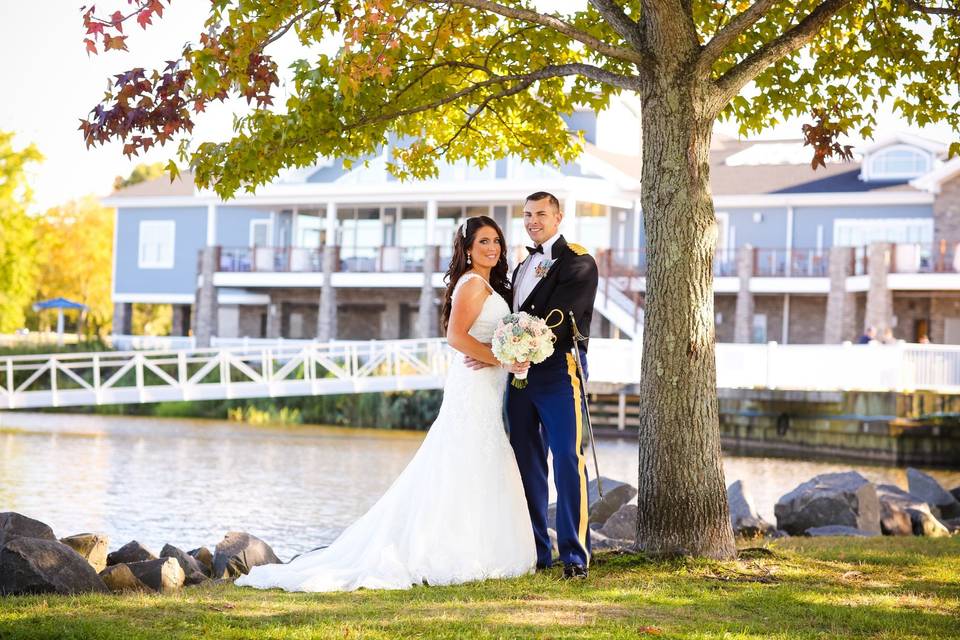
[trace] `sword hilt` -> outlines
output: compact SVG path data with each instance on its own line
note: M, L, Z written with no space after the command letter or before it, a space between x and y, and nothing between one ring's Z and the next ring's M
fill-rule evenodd
M568 312L572 325L572 337L575 342L582 342L588 340L588 338L582 335L579 331L574 315L572 310Z

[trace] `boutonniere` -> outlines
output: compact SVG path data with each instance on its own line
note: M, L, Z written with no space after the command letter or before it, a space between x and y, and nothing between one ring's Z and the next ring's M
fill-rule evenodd
M552 259L548 259L543 261L535 267L535 274L536 278L541 279L545 277L552 266L556 261Z

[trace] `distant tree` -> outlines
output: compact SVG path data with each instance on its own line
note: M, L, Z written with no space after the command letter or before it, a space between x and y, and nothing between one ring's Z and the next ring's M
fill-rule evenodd
M100 204L96 198L90 196L50 209L37 220L38 252L37 256L38 272L36 299L46 299L62 296L88 306L83 328L88 335L97 335L109 329L112 321L113 307L111 296L114 210Z
M173 311L171 304L145 304L135 303L132 307L132 316L131 321L133 334L137 335L160 336L170 335L172 329Z
M9 333L23 327L25 322L25 311L33 298L36 272L35 256L37 247L35 232L35 221L26 211L33 194L28 183L26 169L28 165L43 160L41 155L33 144L17 151L13 146L14 134L0 131L0 333Z
M737 120L743 133L758 131L782 117L813 116L804 130L814 166L851 151L837 139L847 130L870 136L883 101L892 96L894 109L913 123L948 122L959 131L960 7L948 0L590 0L569 14L535 10L530 0L214 0L199 40L156 72L137 68L118 75L111 91L80 126L89 145L120 139L128 156L175 139L198 184L226 197L271 181L284 167L310 165L319 155L354 159L380 150L391 140L403 141L391 151L389 169L401 178L437 175L437 161L467 159L480 167L509 153L533 162L564 162L580 154L582 140L570 135L561 117L581 104L601 110L616 92L635 92L642 101L642 205L647 246L646 310L642 357L637 545L650 554L684 554L725 558L735 555L721 460L716 381L712 268L717 236L709 172L710 141L717 118ZM237 117L231 140L186 145L198 112L233 95L259 107ZM161 0L140 1L135 11L98 20L91 9L84 11L88 50L127 48L121 25L134 15L143 27L164 10ZM279 77L269 46L289 33L303 44L307 53L293 63L284 107L270 110Z
M143 163L138 164L129 175L125 178L121 176L116 176L114 182L113 187L115 191L160 177L166 173L165 164L161 162L151 164Z

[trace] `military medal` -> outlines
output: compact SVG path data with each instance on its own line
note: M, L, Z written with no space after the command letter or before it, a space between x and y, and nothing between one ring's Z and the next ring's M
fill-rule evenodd
M545 277L556 260L545 260L543 261L535 267L535 278L541 279Z

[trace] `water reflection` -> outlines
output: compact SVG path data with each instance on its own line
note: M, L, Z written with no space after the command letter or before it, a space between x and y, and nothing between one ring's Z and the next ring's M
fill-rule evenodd
M328 542L373 504L407 463L423 438L419 433L316 427L257 427L217 421L18 413L1 413L0 422L0 511L14 510L47 522L59 536L86 531L101 531L110 535L112 549L134 538L157 552L166 541L186 549L216 543L227 530L247 530L266 539L283 559ZM754 495L761 514L773 521L773 504L784 493L815 474L849 469L852 465L760 458L726 457L723 462L728 483L742 478ZM636 483L637 452L633 441L600 441L597 448L603 475ZM907 486L903 469L855 465L869 479ZM948 488L960 484L960 472L933 472Z

